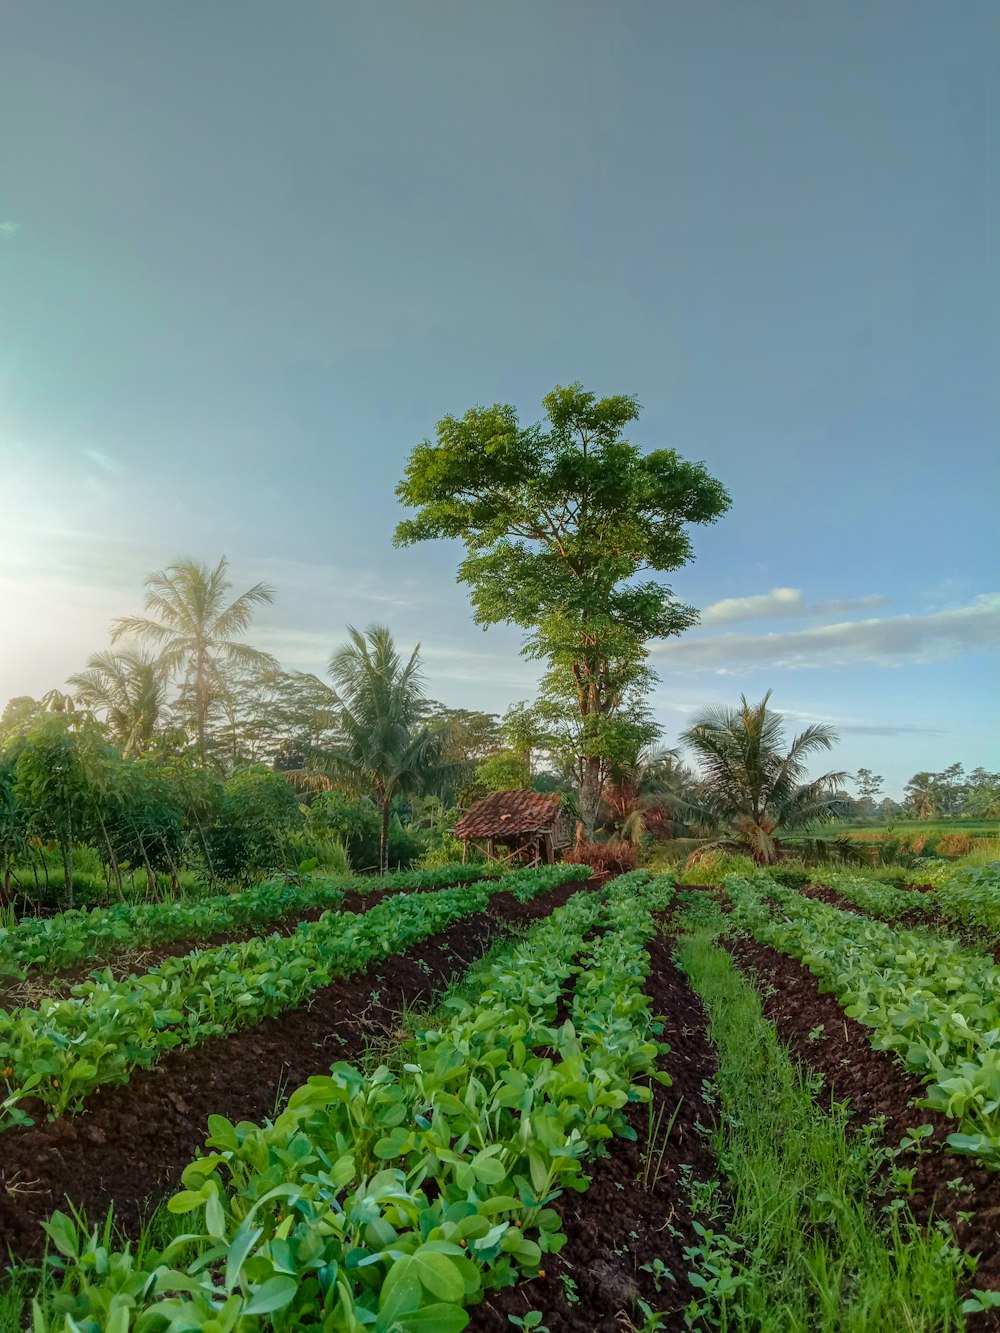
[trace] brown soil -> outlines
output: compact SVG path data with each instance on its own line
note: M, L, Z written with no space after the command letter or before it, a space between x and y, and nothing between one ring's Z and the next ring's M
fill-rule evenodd
M712 1115L702 1096L703 1081L712 1077L717 1067L714 1050L708 1040L705 1012L672 960L669 941L659 940L650 945L651 970L646 992L652 996L654 1012L665 1016L663 1037L671 1048L661 1062L674 1081L668 1089L654 1084L654 1115L663 1111L663 1130L681 1101L660 1171L648 1190L641 1183L649 1135L649 1110L644 1104L633 1107L628 1118L638 1137L635 1142L619 1138L609 1144L610 1154L591 1163L589 1187L583 1195L568 1191L555 1205L561 1211L567 1243L558 1256L548 1256L543 1276L487 1295L486 1302L472 1310L468 1333L499 1333L512 1327L507 1317L538 1308L552 1333L620 1333L630 1311L643 1323L635 1303L641 1296L653 1309L674 1315L664 1328L682 1328L679 1312L691 1296L682 1249L693 1242L684 1167L690 1167L694 1180L708 1179L715 1173L715 1155L697 1123L711 1124ZM642 1269L658 1258L677 1280L662 1280L659 1293L652 1274Z
M212 1038L190 1048L170 1051L150 1070L135 1070L126 1085L101 1088L90 1098L83 1113L4 1132L0 1138L0 1250L22 1259L37 1249L42 1238L38 1223L68 1199L95 1221L112 1205L123 1228L133 1235L153 1201L177 1188L182 1170L204 1145L207 1117L215 1112L235 1121L268 1119L286 1093L339 1060L358 1060L370 1042L401 1037L399 1018L406 1007L433 995L488 949L497 936L548 914L584 885L569 883L524 905L505 892L492 895L488 911L470 916L435 937L373 965L367 972L336 982L315 993L309 1004L224 1038Z
M926 1227L940 1217L952 1224L960 1247L981 1259L972 1286L994 1288L1000 1285L1000 1177L971 1160L940 1147L957 1122L913 1103L923 1095L923 1085L888 1053L871 1047L869 1028L847 1016L833 994L820 994L817 979L800 962L745 937L727 945L741 970L754 975L765 993L764 1010L794 1054L805 1066L824 1074L827 1089L837 1101L847 1101L860 1123L885 1116L885 1144L896 1146L911 1127L932 1123L934 1147L901 1153L895 1165L914 1170L913 1192L907 1200L918 1221ZM948 1186L961 1177L959 1188ZM817 1038L808 1037L822 1027Z

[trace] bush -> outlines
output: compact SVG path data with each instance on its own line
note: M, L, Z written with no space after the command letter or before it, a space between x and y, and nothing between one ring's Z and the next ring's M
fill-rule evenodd
M938 840L936 852L937 856L952 857L958 857L968 855L973 849L973 839L968 833L959 832L944 835Z
M572 851L572 859L575 863L588 866L597 873L618 875L637 868L638 855L636 845L621 841L612 841L600 843L580 839Z

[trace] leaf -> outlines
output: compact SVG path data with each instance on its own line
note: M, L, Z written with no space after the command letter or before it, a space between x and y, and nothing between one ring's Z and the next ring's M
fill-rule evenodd
M42 1224L45 1231L61 1253L68 1258L77 1258L79 1253L79 1233L71 1219L60 1211L55 1211L49 1220Z
M407 1278L416 1277L425 1289L440 1300L453 1303L463 1300L465 1285L459 1269L446 1255L420 1249L413 1254L398 1258L390 1269L384 1285L392 1293L397 1283Z
M461 1307L451 1304L432 1304L412 1313L399 1318L398 1323L400 1329L426 1333L459 1333L466 1328L469 1322L469 1314Z
M298 1284L295 1278L281 1275L273 1277L264 1282L253 1294L251 1298L242 1308L241 1314L245 1316L266 1314L284 1308L293 1300L298 1289Z
M261 1228L251 1226L245 1221L237 1231L227 1253L224 1284L227 1291L232 1291L238 1283L243 1264L263 1233Z

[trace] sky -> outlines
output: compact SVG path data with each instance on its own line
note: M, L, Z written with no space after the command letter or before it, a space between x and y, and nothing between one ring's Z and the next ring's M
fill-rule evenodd
M393 549L397 484L409 452L445 414L510 401L529 424L552 386L578 380L597 393L635 393L644 409L631 439L705 462L733 493L731 513L695 534L696 561L670 579L677 596L703 610L700 628L656 647L655 713L670 744L700 707L772 692L791 729L821 719L840 731L832 766L876 768L895 795L913 772L955 762L1000 769L1000 536L1000 9L995 0L837 0L615 0L456 0L178 4L160 0L4 0L0 83L0 697L45 693L107 644L109 620L139 609L144 574L180 557L229 558L239 587L265 578L277 591L251 636L291 668L321 671L349 624L388 623L402 644L421 642L429 693L451 705L497 711L533 693L536 669L518 656L519 632L473 626L454 543Z

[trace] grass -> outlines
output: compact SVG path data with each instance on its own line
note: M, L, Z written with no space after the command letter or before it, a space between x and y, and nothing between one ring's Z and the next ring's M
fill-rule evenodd
M981 820L957 818L933 820L901 819L881 824L861 824L838 820L813 826L808 830L809 836L842 835L871 838L887 838L919 834L936 837L958 833L966 833L974 837L1000 837L1000 820Z
M905 1208L886 1209L871 1187L881 1157L875 1129L852 1132L844 1105L819 1105L820 1088L790 1057L764 1013L759 995L737 972L727 952L714 944L719 922L710 921L714 906L704 901L678 948L678 962L706 1007L720 1066L716 1081L720 1124L716 1137L717 1156L726 1174L727 1236L704 1230L702 1246L693 1255L705 1282L702 1317L724 1330L740 1329L851 1333L894 1328L930 1333L964 1328L957 1288L968 1262L940 1229L921 1233Z

